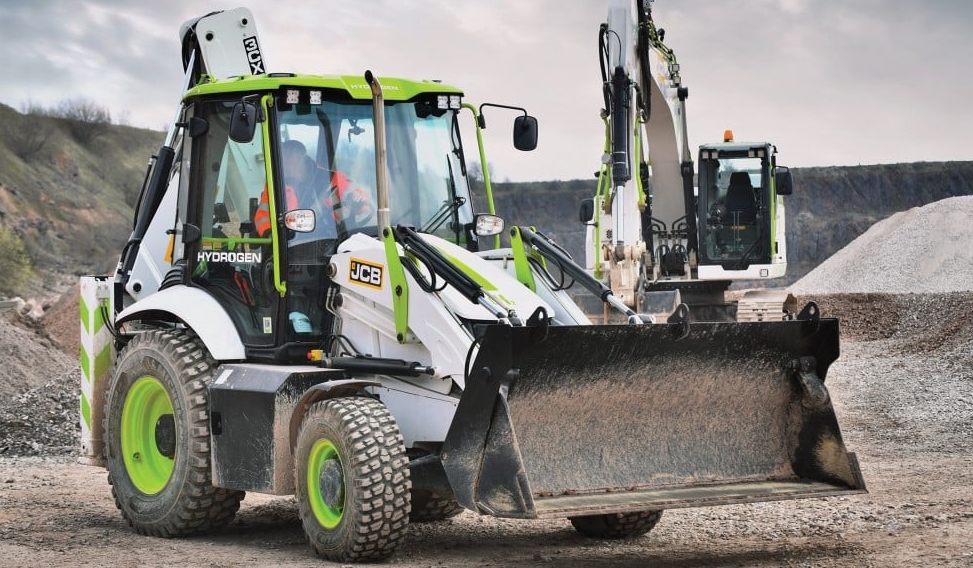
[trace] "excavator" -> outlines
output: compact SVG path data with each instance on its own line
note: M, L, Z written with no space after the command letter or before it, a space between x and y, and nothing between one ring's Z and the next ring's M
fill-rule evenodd
M230 525L246 492L293 496L312 553L335 562L375 561L393 556L410 523L439 521L463 512L514 519L566 518L580 534L594 538L638 537L654 528L664 509L855 494L866 490L855 456L846 449L824 380L838 353L838 324L809 303L794 320L754 323L691 322L683 304L662 322L632 309L537 229L505 226L494 212L474 212L460 122L469 119L478 133L474 149L483 157L484 112L515 113L513 146L527 152L537 145L538 121L518 106L467 103L462 90L437 81L361 75L311 75L268 71L251 11L239 7L192 19L180 29L185 80L175 116L162 147L150 159L130 230L113 274L81 277L81 463L106 469L111 492L123 519L139 534L168 538L206 533ZM569 277L624 317L624 324L593 325L563 286ZM501 249L496 237L508 230L510 246Z
M786 269L784 197L793 192L790 170L777 164L777 148L770 142L736 142L728 129L722 143L700 145L695 167L687 135L686 103L690 90L683 84L675 52L664 43L665 29L657 28L652 16L651 1L609 0L608 20L599 28L599 54L605 106L601 113L605 126L604 155L598 171L598 185L595 197L582 202L581 219L586 225L586 267L595 277L607 283L622 301L638 311L665 315L682 301L689 306L693 320L726 321L758 321L783 317L795 308L785 292L754 290L731 302L727 291L733 281L766 281L784 276Z

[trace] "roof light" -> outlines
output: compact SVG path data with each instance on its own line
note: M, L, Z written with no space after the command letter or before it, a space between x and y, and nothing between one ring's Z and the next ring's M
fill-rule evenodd
M728 129L724 131L724 142L731 142L735 139L734 138L732 130Z
M323 95L322 91L318 90L312 90L309 92L310 104L313 105L320 105L322 102Z
M449 95L449 109L461 109L461 97L458 95Z
M295 89L288 89L286 92L286 104L299 104L299 91Z
M443 110L448 109L449 99L448 95L437 95L437 108Z

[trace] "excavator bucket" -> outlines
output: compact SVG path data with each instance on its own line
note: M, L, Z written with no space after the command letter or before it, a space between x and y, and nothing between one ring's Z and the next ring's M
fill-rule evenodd
M458 502L469 509L501 517L528 518L589 515L619 512L778 500L866 492L855 456L846 450L824 381L829 365L839 357L838 320L818 317L816 306L809 304L799 319L773 322L529 327L490 326L485 332L444 446L442 462Z

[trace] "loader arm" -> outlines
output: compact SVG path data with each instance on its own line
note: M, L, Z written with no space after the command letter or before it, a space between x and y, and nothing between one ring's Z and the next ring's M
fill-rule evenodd
M643 319L623 302L615 297L613 291L576 264L564 250L559 247L548 238L526 227L514 227L511 231L512 241L520 240L524 246L536 251L544 258L554 263L572 278L601 300L623 314L631 324L643 324ZM515 259L522 258L517 254L518 249L514 248ZM651 324L652 318L646 318ZM526 259L519 261L525 263Z

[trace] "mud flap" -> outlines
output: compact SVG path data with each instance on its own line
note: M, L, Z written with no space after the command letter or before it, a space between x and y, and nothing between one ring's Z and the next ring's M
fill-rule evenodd
M495 326L487 328L443 448L443 464L458 501L465 507L490 515L519 518L578 515L763 501L865 492L865 486L854 455L846 451L824 381L829 365L839 357L838 320L813 317L807 320L743 323L693 323L684 337L685 327L677 324L576 326L542 328Z

